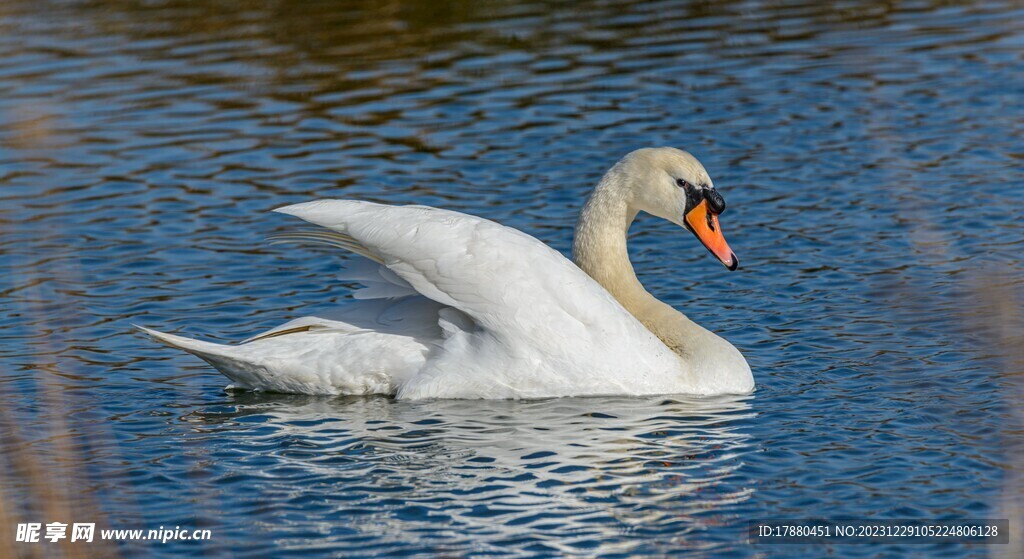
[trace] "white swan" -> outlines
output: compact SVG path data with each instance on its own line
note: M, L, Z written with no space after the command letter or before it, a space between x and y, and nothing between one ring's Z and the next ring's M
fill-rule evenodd
M739 264L722 235L717 216L725 206L702 165L689 153L672 148L648 148L631 152L606 173L584 206L577 225L573 249L575 264L533 237L482 218L425 206L391 206L351 200L319 200L276 209L327 229L315 233L283 235L281 240L302 240L332 244L363 256L341 278L358 281L367 287L353 293L356 300L329 315L302 317L231 347L140 328L155 339L198 356L220 370L240 388L304 394L386 394L404 398L536 398L560 396L747 393L755 387L750 369L739 350L648 293L637 279L627 254L626 233L639 210L658 216L690 230L731 271Z

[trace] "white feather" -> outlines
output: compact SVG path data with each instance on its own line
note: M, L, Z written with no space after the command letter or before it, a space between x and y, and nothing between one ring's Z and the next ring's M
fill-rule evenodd
M746 392L754 386L746 362L731 345L682 317L681 327L700 344L689 360L672 350L601 285L559 253L527 234L478 217L425 206L393 206L350 200L319 200L276 209L324 228L320 231L281 234L276 242L315 242L343 248L368 259L354 261L338 278L363 284L351 303L327 313L297 319L230 347L142 329L152 337L205 359L240 386L258 390L323 394L393 394L400 398L531 398L590 395ZM650 296L638 286L631 303ZM710 375L696 369L697 365L708 368Z

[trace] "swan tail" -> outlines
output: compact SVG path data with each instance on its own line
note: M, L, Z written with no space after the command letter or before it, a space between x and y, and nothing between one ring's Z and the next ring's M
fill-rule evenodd
M221 344L206 342L172 334L165 333L133 324L136 329L146 334L155 340L166 345L197 355L222 355L227 347Z
M245 362L238 354L235 347L198 340L172 334L165 333L133 324L135 328L159 342L174 348L187 352L200 358L214 367L235 383L231 388L253 389L252 374L254 364Z

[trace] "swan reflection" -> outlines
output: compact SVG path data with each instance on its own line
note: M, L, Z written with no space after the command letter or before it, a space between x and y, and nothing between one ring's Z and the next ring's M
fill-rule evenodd
M744 429L752 415L752 396L554 399L538 401L399 401L383 398L335 398L235 393L217 405L205 407L180 418L192 426L191 436L204 439L197 447L224 446L234 452L259 453L249 472L231 472L231 480L246 474L262 477L279 475L305 480L304 503L316 494L332 504L323 521L391 542L443 543L443 549L483 549L523 538L537 538L538 544L563 553L584 550L594 554L629 551L638 532L671 533L675 544L699 545L703 526L736 521L736 506L750 498L753 490L733 475L753 446ZM294 548L325 544L299 538L288 542Z

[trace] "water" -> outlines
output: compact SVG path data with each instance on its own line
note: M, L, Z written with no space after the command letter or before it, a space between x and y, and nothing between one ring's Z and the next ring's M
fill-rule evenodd
M115 528L208 527L210 542L124 543L111 551L123 556L652 557L987 557L992 550L976 546L749 546L745 521L757 518L1004 518L1020 497L1020 364L1003 350L1020 340L1012 315L1023 284L1024 11L1018 3L872 2L559 3L529 2L165 2L7 0L0 7L0 414L4 424L3 492L9 522L95 522ZM567 252L581 198L616 158L645 145L675 145L697 153L730 203L722 225L743 266L730 274L680 229L647 217L634 226L631 246L638 273L650 290L740 346L753 367L759 390L751 397L702 400L683 397L572 399L531 402L424 402L225 393L226 380L202 362L139 337L130 322L227 342L346 300L348 288L332 278L346 255L322 250L266 246L265 237L294 224L273 207L323 196L445 206L512 224ZM48 542L15 550L50 555L60 548Z

